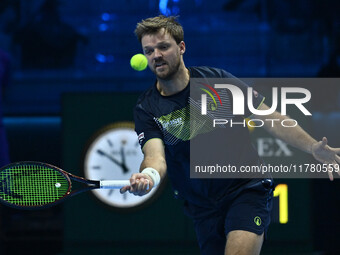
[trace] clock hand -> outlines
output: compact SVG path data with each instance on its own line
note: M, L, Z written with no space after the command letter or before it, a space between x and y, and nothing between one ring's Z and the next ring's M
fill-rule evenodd
M104 156L106 157L119 166L122 167L122 164L114 158L108 154L103 151L99 149L98 148L97 152L99 155Z
M121 165L123 172L124 173L128 173L129 171L129 170L126 165L125 160L125 154L124 149L125 148L121 147L121 152L120 150L122 161Z
M122 168L123 173L128 173L129 171L129 170L126 165L125 162L125 154L123 150L123 149L122 147L121 152L123 162L121 163L110 155L99 149L97 151L101 156L105 156L106 157L116 164Z

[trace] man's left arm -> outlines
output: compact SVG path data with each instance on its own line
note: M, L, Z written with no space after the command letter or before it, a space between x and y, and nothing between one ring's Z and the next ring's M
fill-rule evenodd
M340 154L340 148L333 148L327 145L328 142L325 136L321 141L317 141L313 138L305 131L298 125L294 126L297 122L290 121L288 117L281 114L275 111L275 112L269 115L262 116L258 115L253 116L254 119L259 119L263 121L264 125L263 127L272 135L281 140L282 140L290 145L308 153L312 154L315 159L324 164L333 165L335 169L339 169L340 158L338 154ZM330 180L333 180L333 172L330 170L334 168L329 167L328 173ZM268 110L269 108L266 104L262 104L258 110ZM277 123L283 121L284 119L286 123L286 126L293 126L291 127L286 127L281 125L277 125ZM272 119L276 121L266 121L266 119ZM339 170L338 172L339 176L340 174Z

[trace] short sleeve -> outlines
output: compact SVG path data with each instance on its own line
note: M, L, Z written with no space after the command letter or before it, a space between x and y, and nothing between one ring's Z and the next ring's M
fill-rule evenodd
M160 129L156 123L153 116L149 113L146 112L143 108L141 104L137 104L134 110L134 112L135 130L138 136L138 140L141 147L142 148L144 147L145 143L149 140L154 138L158 138L163 139L163 135Z

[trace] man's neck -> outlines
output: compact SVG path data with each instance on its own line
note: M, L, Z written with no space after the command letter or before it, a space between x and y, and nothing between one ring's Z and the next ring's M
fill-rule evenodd
M171 80L163 80L158 78L157 80L157 84L156 85L158 90L162 96L170 96L175 94L185 89L189 82L190 78L190 74L188 69L183 65Z

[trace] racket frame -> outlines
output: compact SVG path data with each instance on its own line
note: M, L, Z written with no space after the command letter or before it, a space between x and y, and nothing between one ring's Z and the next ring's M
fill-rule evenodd
M11 163L1 168L0 169L0 173L5 170L11 168L17 167L23 165L30 165L41 166L45 167L50 168L61 173L68 183L68 189L63 196L53 202L47 203L43 205L27 206L23 206L10 203L0 197L0 202L8 206L16 209L33 210L43 209L51 207L56 205L64 201L65 199L87 191L100 188L100 181L88 180L82 177L77 176L67 172L53 165L46 163L34 161L22 161L20 162ZM72 191L72 180L87 185L81 189Z

